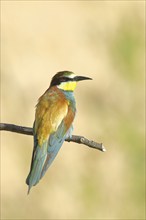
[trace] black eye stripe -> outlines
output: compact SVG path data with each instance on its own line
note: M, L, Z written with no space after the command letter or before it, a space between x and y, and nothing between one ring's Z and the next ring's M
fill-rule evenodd
M65 77L61 77L59 81L62 82L74 81L73 80L72 78Z
M63 82L74 81L74 79L73 78L65 77L66 76L62 77L55 79L56 78L52 79L51 86L58 85Z

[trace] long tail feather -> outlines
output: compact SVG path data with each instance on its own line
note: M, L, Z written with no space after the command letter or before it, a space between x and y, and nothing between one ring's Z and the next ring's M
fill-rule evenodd
M26 180L26 183L29 187L28 192L29 193L32 186L36 185L39 181L41 177L42 170L47 157L47 143L44 143L42 147L38 146L36 147L36 151L33 155L31 167L29 174Z

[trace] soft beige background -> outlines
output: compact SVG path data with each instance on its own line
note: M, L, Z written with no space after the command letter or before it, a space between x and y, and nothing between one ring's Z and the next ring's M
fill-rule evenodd
M39 96L48 88L51 78L59 70L70 70L80 75L92 77L93 81L80 82L75 92L78 112L74 124L74 134L80 134L99 142L103 142L108 152L104 153L77 144L69 143L64 144L57 157L45 176L37 186L33 188L29 196L27 196L27 188L25 180L29 170L33 144L32 137L8 132L1 132L1 219L8 219L140 219L144 219L144 198L145 194L144 175L144 5L144 1L1 1L1 110L1 121L26 126L32 126L34 118L35 105Z

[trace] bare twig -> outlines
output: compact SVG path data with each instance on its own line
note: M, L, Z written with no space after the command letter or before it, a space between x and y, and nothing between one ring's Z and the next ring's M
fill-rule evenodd
M0 130L2 130L14 132L27 135L33 135L33 131L32 128L28 127L19 126L17 125L4 123L0 123Z
M92 148L97 149L104 152L105 151L106 151L105 147L101 144L103 143L98 143L91 140L89 140L82 136L72 135L72 137L71 138L67 138L66 141L71 142L75 142L79 144L83 144L87 146ZM33 129L29 127L25 127L12 124L2 123L0 123L0 130L2 130L14 132L27 135L33 135Z

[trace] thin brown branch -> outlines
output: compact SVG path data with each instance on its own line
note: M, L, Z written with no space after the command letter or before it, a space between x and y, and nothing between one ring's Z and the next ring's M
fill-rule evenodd
M66 141L69 142L74 142L79 144L83 144L87 146L92 148L97 149L104 152L105 150L106 152L106 150L102 144L103 143L98 143L91 140L89 140L86 138L82 136L72 135L72 137L71 138L67 138ZM29 127L25 127L12 124L2 123L0 123L0 128L1 132L3 130L7 131L14 132L27 135L33 135L33 129Z

